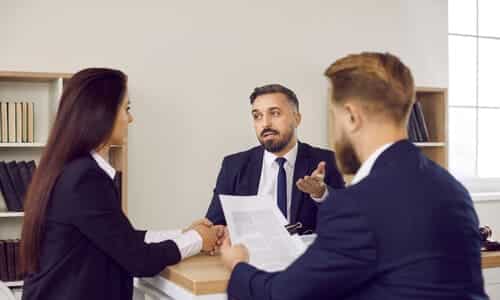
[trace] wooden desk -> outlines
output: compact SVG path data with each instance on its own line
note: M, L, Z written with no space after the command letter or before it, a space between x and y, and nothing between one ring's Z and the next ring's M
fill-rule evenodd
M494 268L500 268L500 251L497 251L493 252L483 252L482 255L482 267L483 269Z
M199 255L194 257L189 258L178 264L167 268L158 276L154 278L142 279L138 280L139 286L152 288L156 289L155 293L163 293L165 298L161 296L153 297L153 299L184 299L195 300L199 299L208 300L212 300L227 299L225 292L230 275L227 269L224 268L218 256ZM486 252L482 253L482 261L483 273L485 277L485 284L491 299L498 299L493 296L498 294L500 287L500 251L498 252Z
M196 295L203 295L210 294L225 293L230 275L229 271L223 266L219 256L213 256L199 255L190 258L174 266L168 268L159 275L164 278L173 282L186 289Z
M225 293L230 274L228 270L223 266L219 256L210 256L202 254L189 258L176 265L168 267L161 273L157 276L153 278L141 278L135 281L135 292L134 299L140 300L145 299L144 294L155 300L169 300L173 299L186 300L226 300L227 297Z
M486 291L489 296L491 300L495 300L500 299L500 251L495 252L482 252L482 261L483 275L485 287Z

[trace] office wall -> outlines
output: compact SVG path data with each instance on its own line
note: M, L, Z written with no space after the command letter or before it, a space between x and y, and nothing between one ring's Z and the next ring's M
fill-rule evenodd
M262 0L180 1L33 1L0 1L0 69L16 70L73 72L87 66L106 66L123 69L129 76L130 94L135 122L130 128L129 175L129 215L138 228L168 228L181 226L205 213L223 156L256 145L256 140L251 124L248 96L254 86L274 82L282 83L294 89L300 98L303 122L298 134L302 140L320 146L327 146L327 118L325 110L328 84L322 74L325 68L337 58L348 53L363 51L389 51L399 55L412 69L418 85L447 87L447 0L402 1L398 0L356 0L266 1Z

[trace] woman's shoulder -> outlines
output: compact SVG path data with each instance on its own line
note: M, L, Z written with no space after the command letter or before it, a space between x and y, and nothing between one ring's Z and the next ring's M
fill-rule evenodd
M77 216L86 209L97 210L114 208L114 201L101 201L104 199L115 199L117 196L113 184L113 182L97 164L90 155L87 157L78 158L70 162L65 165L56 182L52 191L50 210L49 214L52 218L62 222L71 222L71 218Z
M89 155L87 156L83 156L75 159L65 165L62 170L57 181L57 186L61 187L72 188L78 185L83 181L100 180L106 180L106 175L99 167L93 158Z

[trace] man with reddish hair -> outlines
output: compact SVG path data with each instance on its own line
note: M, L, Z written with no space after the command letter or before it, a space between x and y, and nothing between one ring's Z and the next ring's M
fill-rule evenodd
M355 173L351 186L343 190L328 188L324 191L327 200L319 207L317 229L318 237L303 255L282 272L267 273L247 264L249 257L246 248L241 245L231 246L227 237L221 250L223 262L232 272L227 291L229 297L241 300L254 299L378 299L382 300L435 299L471 300L486 299L481 268L480 241L477 216L469 194L463 186L444 169L426 157L407 138L407 123L409 113L414 101L414 82L410 71L396 56L380 53L362 53L341 58L330 66L325 73L332 85L332 106L335 148L340 169L345 173ZM311 191L319 190L323 185L316 169L311 176L305 178Z

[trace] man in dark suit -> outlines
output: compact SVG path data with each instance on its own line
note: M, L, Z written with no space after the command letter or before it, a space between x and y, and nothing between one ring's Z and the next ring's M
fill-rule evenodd
M470 196L463 186L444 169L424 156L407 138L406 123L413 103L414 85L410 70L391 54L364 53L345 57L334 63L326 72L333 86L332 107L335 147L341 170L346 173L356 173L351 186L343 190L327 189L328 198L319 208L317 238L304 254L283 271L270 273L259 270L248 264L248 252L243 245L231 246L227 237L221 249L223 262L232 272L227 292L229 297L241 300L254 299L382 299L386 300L435 299L471 300L486 299L481 269L480 241L477 218ZM323 189L316 169L310 177L304 179L309 185L305 190L318 192Z
M246 151L230 155L224 158L218 177L212 200L207 212L206 217L215 224L226 224L219 197L220 194L235 195L271 195L290 224L300 224L298 230L300 234L315 231L318 201L325 200L319 196L313 201L310 195L299 190L295 183L301 178L309 174L319 165L326 184L336 188L342 188L345 184L335 165L335 157L333 152L313 147L297 140L296 129L301 121L301 115L299 111L299 104L295 93L282 85L274 84L256 88L250 97L255 132L261 145Z

